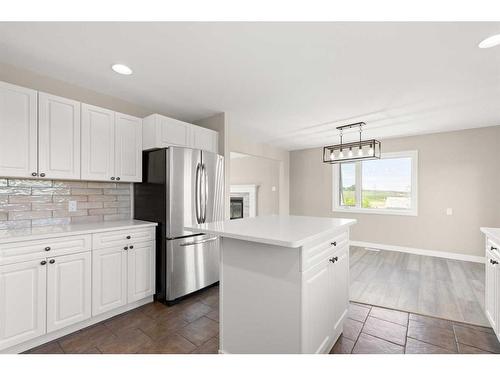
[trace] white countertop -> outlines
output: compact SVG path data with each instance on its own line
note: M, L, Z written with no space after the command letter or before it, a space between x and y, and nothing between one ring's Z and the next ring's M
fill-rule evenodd
M250 218L221 221L190 226L185 227L186 230L196 231L231 238L274 245L289 247L299 247L308 242L322 235L339 229L349 227L357 222L353 219L346 219L300 216L275 215L271 216L261 216Z
M22 229L0 230L0 243L5 243L29 240L41 239L72 235L94 233L125 229L154 226L158 223L136 220L124 220L122 221L115 221L64 225L46 226Z
M496 241L500 241L500 228L493 228L485 227L481 227L480 230L482 232L488 236L496 240Z

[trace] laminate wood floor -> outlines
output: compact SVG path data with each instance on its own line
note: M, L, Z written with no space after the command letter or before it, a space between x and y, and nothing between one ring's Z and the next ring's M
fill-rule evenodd
M374 251L359 247L350 246L350 259L351 300L370 305L374 305L478 325L490 327L484 312L484 293L485 271L484 264L469 262L383 250Z

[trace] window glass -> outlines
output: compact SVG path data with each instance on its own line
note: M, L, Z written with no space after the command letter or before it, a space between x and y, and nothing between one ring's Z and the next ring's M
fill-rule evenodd
M393 158L363 161L361 164L362 188L361 192L362 202L361 208L378 209L387 209L406 210L411 209L412 158L408 157L402 158Z
M343 206L356 206L356 163L341 163L340 166L340 204Z

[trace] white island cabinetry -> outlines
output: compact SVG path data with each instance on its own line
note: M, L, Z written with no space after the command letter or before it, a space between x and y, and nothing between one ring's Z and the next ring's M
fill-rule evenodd
M481 231L486 235L485 246L485 314L492 328L496 334L498 339L500 340L500 329L499 325L500 313L500 228L481 228Z
M349 294L349 228L356 220L289 216L264 216L252 218L203 224L187 228L221 236L220 315L220 352L225 353L328 353L342 332L344 321L347 315Z

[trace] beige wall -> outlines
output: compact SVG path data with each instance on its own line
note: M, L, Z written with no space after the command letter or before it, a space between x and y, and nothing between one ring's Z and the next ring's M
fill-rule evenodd
M484 256L484 240L478 229L483 226L500 227L500 199L499 195L500 177L500 127L485 128L383 140L382 145L383 152L419 150L418 187L418 217L369 214L345 214L332 212L332 167L321 162L321 148L296 151L290 153L290 210L292 214L302 215L348 217L357 219L359 223L352 228L352 240L479 256ZM446 216L446 208L453 208L453 216Z
M253 184L258 185L257 196L257 215L264 215L279 214L279 197L280 191L279 187L280 167L280 162L278 161L261 157L249 156L245 157L231 158L231 166L230 185L240 185ZM277 190L272 191L273 185Z
M229 151L236 152L271 159L280 162L279 183L280 190L279 195L279 214L284 215L289 214L290 200L290 195L289 191L290 185L290 152L282 149L265 144L259 143L254 143L236 134L235 132L231 131L229 135Z

